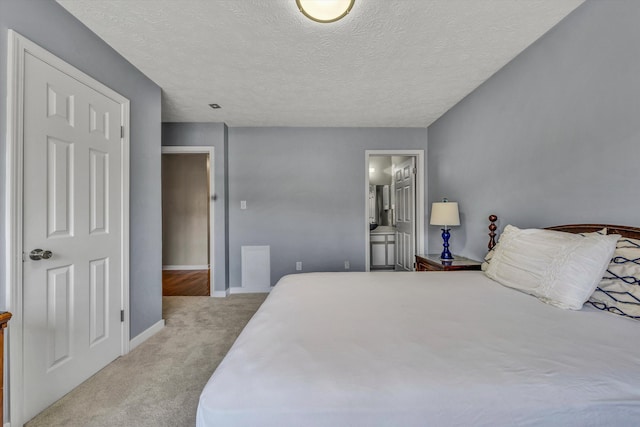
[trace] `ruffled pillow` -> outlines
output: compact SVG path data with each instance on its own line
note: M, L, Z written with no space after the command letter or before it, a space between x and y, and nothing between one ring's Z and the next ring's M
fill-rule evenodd
M599 283L613 255L619 235L601 235L597 233L590 233L585 236L557 231L537 229L522 229L509 225L504 230L500 238L500 244L496 246L493 256L485 271L486 275L504 285L534 296L544 302L561 308L579 310L592 294Z
M496 248L499 244L499 241L493 248L489 250L485 256L481 265L481 270L486 271L493 257ZM594 234L601 235L607 235L608 231L606 227L602 229L594 232L584 233L576 233L582 237L587 236Z

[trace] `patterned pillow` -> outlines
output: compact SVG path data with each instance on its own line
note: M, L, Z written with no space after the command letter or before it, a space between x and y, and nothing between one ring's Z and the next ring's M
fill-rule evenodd
M481 269L482 271L486 271L494 255L496 249L499 244L499 241L493 248L489 250L487 254L485 256L482 264L481 265ZM584 237L590 235L590 234L607 235L607 229L606 227L602 229L595 232L587 233L577 233Z
M621 238L618 242L611 262L602 280L588 301L594 307L617 314L640 320L640 240L627 238Z

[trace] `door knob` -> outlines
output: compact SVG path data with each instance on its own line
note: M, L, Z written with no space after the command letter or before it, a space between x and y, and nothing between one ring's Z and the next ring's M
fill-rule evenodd
M53 254L51 251L40 249L35 249L31 251L29 255L30 259L35 260L33 261L38 261L42 259L49 259L51 258Z

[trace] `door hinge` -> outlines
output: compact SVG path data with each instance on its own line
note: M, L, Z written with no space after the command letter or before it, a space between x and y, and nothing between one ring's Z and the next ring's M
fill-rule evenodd
M22 262L25 262L26 258L25 260L25 252L22 252Z
M124 310L121 310L121 314L120 312L121 316L120 315L121 319L121 322L124 322L125 319L124 318L125 313Z
M124 126L121 126L121 136L119 137L124 138Z
M417 168L414 167L413 170L413 174L416 175L417 173Z

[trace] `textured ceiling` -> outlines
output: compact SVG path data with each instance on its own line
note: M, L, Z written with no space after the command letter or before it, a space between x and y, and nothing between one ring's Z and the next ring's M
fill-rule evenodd
M62 5L163 89L163 121L222 122L235 126L426 127L497 71L579 5L584 0L357 0L351 14L336 23L322 24L307 19L298 11L295 0L57 0ZM213 111L208 103L219 103L223 108Z

